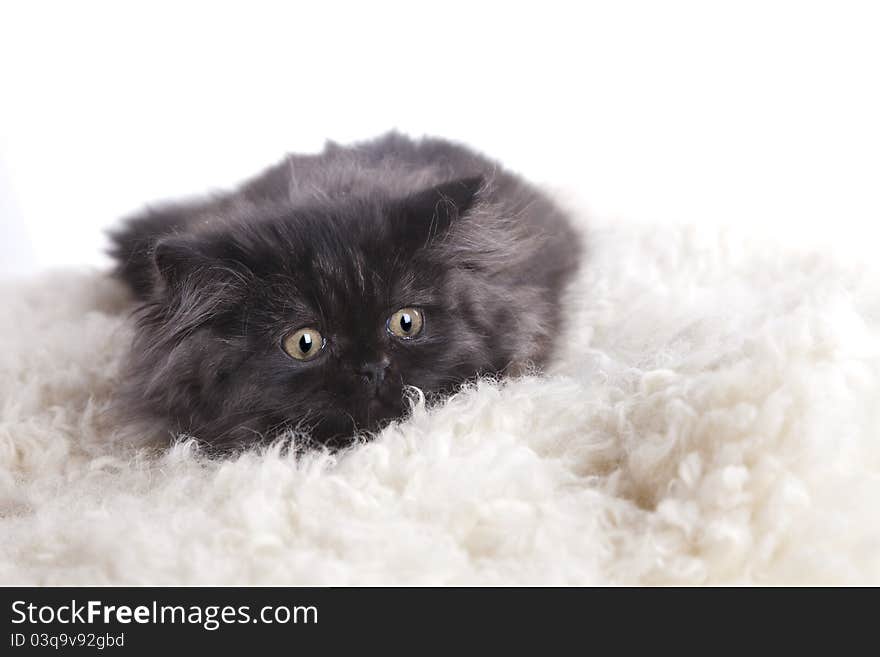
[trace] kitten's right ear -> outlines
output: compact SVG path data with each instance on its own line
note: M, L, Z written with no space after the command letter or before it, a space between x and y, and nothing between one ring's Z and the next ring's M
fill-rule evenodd
M159 240L153 249L153 259L158 273L167 286L171 288L177 288L189 277L194 273L208 266L211 260L192 239L180 236L169 236Z

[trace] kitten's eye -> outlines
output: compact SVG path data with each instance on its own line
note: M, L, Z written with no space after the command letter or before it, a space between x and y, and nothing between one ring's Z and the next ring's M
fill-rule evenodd
M389 319L387 325L387 330L392 334L397 337L405 339L413 338L420 333L423 327L423 320L421 312L415 308L404 308L394 313Z
M283 342L283 348L286 353L295 359L303 361L314 359L320 353L324 346L324 340L321 334L316 330L312 328L302 328L288 335Z

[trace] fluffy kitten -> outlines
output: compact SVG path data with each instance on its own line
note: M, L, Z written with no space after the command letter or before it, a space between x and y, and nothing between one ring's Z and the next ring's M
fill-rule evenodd
M297 427L329 447L343 445L359 430L373 431L405 412L404 388L414 385L426 393L448 393L479 374L499 374L524 365L542 365L550 356L560 319L560 293L580 260L580 241L562 211L535 188L492 161L464 147L439 139L415 140L394 133L349 148L330 143L320 155L292 155L234 191L204 200L167 205L130 219L112 236L118 273L141 302L123 399L127 411L172 435L183 432L217 448L246 445Z

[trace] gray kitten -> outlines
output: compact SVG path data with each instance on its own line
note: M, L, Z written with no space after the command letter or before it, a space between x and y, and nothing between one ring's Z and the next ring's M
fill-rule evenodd
M126 411L172 435L182 431L219 450L251 444L292 428L308 431L313 439L331 447L346 445L358 431L374 431L405 413L405 388L412 385L433 396L451 393L464 382L482 374L497 375L528 365L541 366L550 357L560 320L560 295L580 261L581 242L562 210L536 188L480 154L442 139L413 140L392 132L373 141L345 147L331 143L318 155L292 155L232 192L203 200L170 204L130 219L112 235L118 274L141 301L123 398Z

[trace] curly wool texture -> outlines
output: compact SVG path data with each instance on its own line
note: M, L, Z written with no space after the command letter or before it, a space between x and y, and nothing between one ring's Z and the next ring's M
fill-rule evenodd
M130 303L121 288L99 273L59 273L1 289L0 358L0 583L9 584L535 584L880 583L880 288L876 272L817 253L787 251L715 229L594 226L587 266L570 291L564 333L557 337L557 357L547 376L477 384L434 409L417 402L412 417L340 456L314 452L296 458L276 448L211 462L185 441L159 456L126 449L108 411L130 337Z

